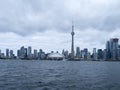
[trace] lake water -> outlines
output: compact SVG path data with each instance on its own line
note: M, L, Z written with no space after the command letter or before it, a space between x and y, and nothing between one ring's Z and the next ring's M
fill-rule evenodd
M120 62L96 62L88 61L90 62L78 61L35 61L33 60L29 61L15 60L9 61L11 60L1 60L0 63L0 90L120 90Z

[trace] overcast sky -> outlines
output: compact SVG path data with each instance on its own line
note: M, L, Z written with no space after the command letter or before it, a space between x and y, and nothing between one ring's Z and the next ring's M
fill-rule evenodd
M120 0L0 0L0 49L4 51L7 47L11 49L16 50L22 46L31 46L36 49L40 49L41 48L45 51L46 51L50 52L51 50L56 51L62 51L62 49L70 50L71 46L71 29L72 21L74 21L75 29L75 47L78 46L82 49L85 48L92 50L92 48L100 48L104 49L106 41L110 39L115 37L120 38Z

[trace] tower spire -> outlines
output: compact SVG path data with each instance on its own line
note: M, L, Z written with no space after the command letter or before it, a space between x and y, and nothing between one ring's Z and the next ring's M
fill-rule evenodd
M72 34L72 39L71 52L71 59L74 59L74 34L75 36L74 29L74 25L72 20L72 29L71 36Z

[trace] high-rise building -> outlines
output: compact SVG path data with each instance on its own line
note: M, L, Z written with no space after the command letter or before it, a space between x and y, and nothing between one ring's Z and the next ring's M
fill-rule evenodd
M42 60L46 58L46 56L45 52L42 52L41 55L40 59L41 57L41 61Z
M103 60L107 60L108 59L107 56L107 49L104 49L103 52Z
M107 59L111 59L111 46L110 41L107 41L106 46L106 57Z
M90 52L87 52L87 60L91 60L91 56Z
M118 60L120 60L120 46L119 44L117 52Z
M63 56L65 54L65 50L63 48L62 52Z
M24 46L22 46L19 53L20 54L20 58L23 59L27 58L27 48L24 48Z
M41 56L42 58L42 53L43 53L42 49L39 49L38 55L38 59L42 59Z
M118 40L120 39L116 38L114 38L110 40L111 48L110 46L111 53L111 57L113 60L117 60L117 56L118 44Z
M106 48L106 56L107 60L117 60L118 58L118 40L120 39L116 38L112 38L112 39L109 40L111 41L107 41Z
M29 46L27 52L27 56L30 60L32 57L32 48L33 47Z
M79 58L80 58L80 48L78 47L76 47L76 57Z
M9 58L9 49L6 49L6 58Z
M71 31L72 38L71 51L71 59L74 59L74 36L75 34L74 29L74 25L72 25L72 33Z
M34 49L34 59L37 59L38 57L38 53L36 49Z
M5 54L3 53L1 53L1 58L4 59L5 58Z
M1 57L1 49L0 51L0 59Z
M10 50L10 58L13 59L14 57L13 50Z
M87 60L88 49L86 48L84 48L84 60Z
M85 51L83 50L81 50L81 60L84 60L85 58Z
M21 51L19 50L17 50L17 58L20 58L21 54Z
M66 50L64 54L66 60L69 56L69 52Z
M97 60L97 55L96 48L93 48L93 60Z
M103 60L103 53L102 49L98 49L97 54L98 61L99 60Z

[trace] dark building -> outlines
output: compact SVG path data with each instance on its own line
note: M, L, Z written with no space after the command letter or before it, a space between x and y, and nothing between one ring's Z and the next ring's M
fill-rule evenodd
M80 58L80 48L78 47L76 47L76 58Z
M10 50L10 58L13 59L14 59L14 57L13 50Z
M10 58L8 57L10 56L9 49L6 49L6 58Z
M111 59L111 48L110 41L107 41L106 46L106 57L107 59Z
M103 49L98 49L97 54L97 59L99 60L103 60L103 54L104 54L102 50Z
M118 58L117 59L118 55L117 57L118 44L118 40L120 39L114 38L112 39L111 40L111 55L113 60L117 60Z
M108 60L117 60L118 58L118 40L120 39L116 38L111 38L113 39L109 39L111 40L107 42L106 47L106 55L108 56L106 56Z
M23 48L25 47L23 45L20 49L19 51L18 49L18 54L20 59L26 59L27 57L27 48Z

